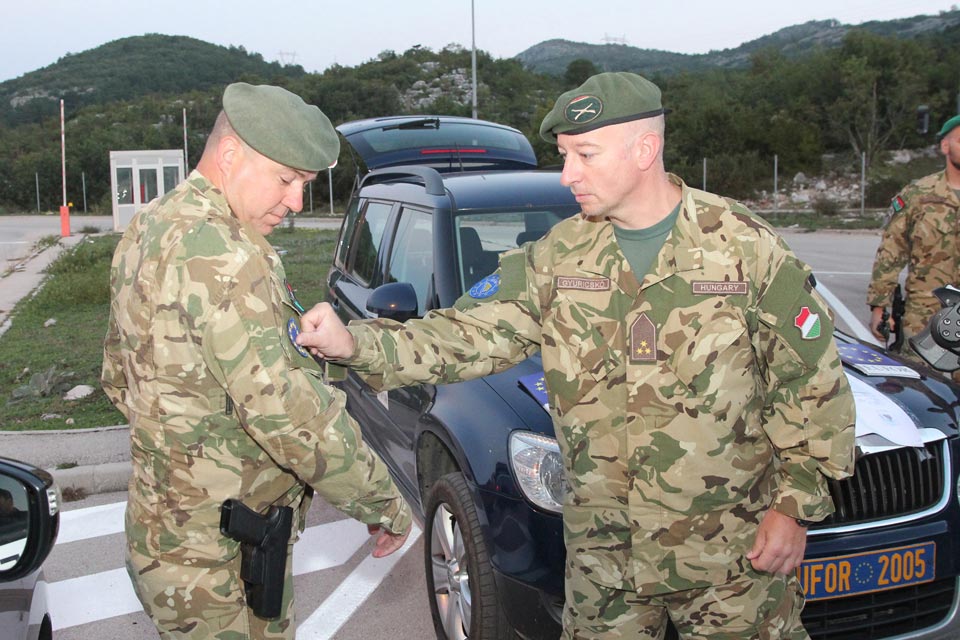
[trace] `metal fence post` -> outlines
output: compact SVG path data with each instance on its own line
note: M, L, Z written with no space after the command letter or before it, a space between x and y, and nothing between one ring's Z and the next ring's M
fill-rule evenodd
M774 211L778 211L778 155L774 153L774 184L773 193L774 207Z
M328 177L329 193L330 215L334 215L334 202L333 189L332 172L332 168L328 168Z
M707 160L705 156L703 159L703 169L702 186L702 190L705 191L707 190Z
M860 214L861 220L864 216L865 208L865 191L866 177L865 179L866 171L866 156L865 152L862 152L861 157L861 191Z

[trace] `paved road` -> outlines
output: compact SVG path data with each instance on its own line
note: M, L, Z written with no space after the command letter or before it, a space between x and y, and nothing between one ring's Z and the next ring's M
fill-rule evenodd
M60 237L61 232L59 215L0 215L0 273L5 269L5 265L27 255L31 247L43 237L53 235ZM113 216L73 215L70 218L71 233L76 234L95 229L99 231L110 231L113 227ZM305 228L338 229L340 225L340 218L295 217L294 223Z
M321 501L315 501L308 516L307 529L296 546L294 561L295 614L298 621L297 640L361 640L383 638L419 640L434 637L423 575L423 540L417 529L405 547L386 559L376 560L369 556L373 547L364 525L344 516ZM92 638L156 639L158 635L136 599L123 565L123 515L125 492L98 495L83 501L65 505L58 542L43 568L49 585L50 611L57 640L88 640Z
M59 215L16 215L14 216L0 216L0 273L4 272L10 264L28 255L33 245L43 237L53 235L60 237L61 232ZM112 229L112 218L108 216L71 216L71 232L78 233L84 228L96 228L103 231Z

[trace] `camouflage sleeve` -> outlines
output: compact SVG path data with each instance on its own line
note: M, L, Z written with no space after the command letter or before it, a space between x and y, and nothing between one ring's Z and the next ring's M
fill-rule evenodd
M412 522L410 512L379 457L365 445L356 422L346 413L344 393L322 383L316 375L300 366L285 328L278 327L278 318L284 315L271 301L272 273L262 259L246 259L236 274L217 273L216 277L224 285L201 316L200 327L204 359L233 400L244 429L280 466L293 472L339 510L367 524L381 524L394 533L406 531Z
M885 226L873 265L871 279L867 293L867 304L871 306L881 306L888 307L892 304L893 292L898 282L899 274L908 263L910 248L910 239L912 235L912 223L911 208L904 204L905 200L901 194L893 200L890 219Z
M103 358L101 374L101 385L107 396L128 421L129 419L129 408L126 398L128 387L126 377L123 371L120 356L120 341L114 318L114 311L111 304L111 310L109 315L108 330L104 341Z
M104 340L103 357L101 372L101 385L106 395L129 422L130 411L127 399L128 385L122 364L121 354L122 348L116 317L116 293L120 286L123 272L122 256L124 255L123 245L128 242L126 234L121 239L115 252L111 267L111 302L108 320L107 333Z
M540 343L540 312L531 276L532 266L528 248L503 253L498 270L461 297L452 308L432 311L423 318L401 323L385 320L352 322L349 328L356 342L354 357L342 362L359 373L374 389L383 390L419 383L447 383L476 378L502 371L536 353Z
M764 429L775 448L778 458L778 490L771 508L793 517L817 521L831 514L833 507L825 477L840 479L852 475L854 463L855 410L853 396L842 367L833 337L833 323L827 304L813 288L810 270L779 240L773 244L767 271L760 281L765 283L758 298L755 329L752 338L759 368L765 383Z

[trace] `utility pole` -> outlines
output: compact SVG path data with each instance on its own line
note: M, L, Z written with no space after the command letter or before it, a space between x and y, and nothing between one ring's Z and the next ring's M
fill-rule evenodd
M471 20L472 60L472 115L473 119L478 119L477 78L476 47L475 40L475 23L474 0L471 0Z

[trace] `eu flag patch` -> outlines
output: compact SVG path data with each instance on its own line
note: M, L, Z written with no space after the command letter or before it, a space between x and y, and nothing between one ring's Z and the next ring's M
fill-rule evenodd
M549 404L545 381L545 375L542 371L522 377L518 380L519 385L535 399L545 410L549 412Z

